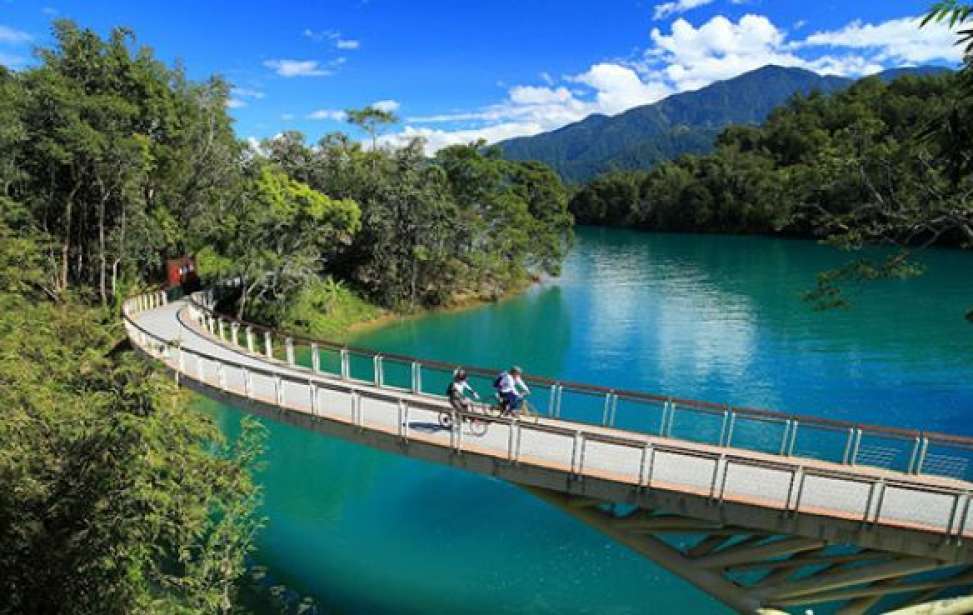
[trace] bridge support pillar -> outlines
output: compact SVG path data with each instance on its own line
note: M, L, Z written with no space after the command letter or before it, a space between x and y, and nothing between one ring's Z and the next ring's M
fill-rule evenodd
M841 615L859 615L871 612L886 612L894 608L896 613L930 613L935 611L913 609L926 604L942 591L973 586L973 568L970 564L926 558L844 544L828 544L825 540L790 536L637 508L626 514L619 515L612 504L541 488L522 486L527 491L571 516L593 527L642 556L691 583L739 613L782 614L789 608L809 609L821 604L837 604ZM935 580L923 575L937 570ZM947 613L969 611L941 611Z

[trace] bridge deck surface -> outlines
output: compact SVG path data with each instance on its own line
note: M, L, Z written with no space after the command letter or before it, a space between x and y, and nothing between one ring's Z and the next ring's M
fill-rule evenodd
M973 485L962 481L924 475L919 477L872 467L850 467L817 460L778 456L743 449L719 447L543 417L522 420L518 428L507 422L493 422L483 435L473 435L466 426L458 438L462 450L507 461L515 445L518 463L635 485L644 485L698 495L757 506L855 520L940 533L973 536L969 498L956 492L969 492ZM136 315L133 320L154 336L179 343L185 351L184 375L241 397L247 397L243 368L224 366L222 388L216 361L197 359L195 352L253 369L250 398L276 405L275 374L283 377L284 408L341 423L357 424L367 430L401 435L405 429L410 439L455 449L457 436L438 424L440 409L449 407L441 398L349 380L288 365L240 350L199 328L190 318L186 302L178 301ZM361 398L357 415L348 389L359 391ZM583 452L580 456L574 432L584 429ZM311 379L318 385L317 404L311 404ZM173 354L165 361L175 370L179 365ZM653 449L651 459L646 459L647 444ZM398 400L409 408L404 416Z

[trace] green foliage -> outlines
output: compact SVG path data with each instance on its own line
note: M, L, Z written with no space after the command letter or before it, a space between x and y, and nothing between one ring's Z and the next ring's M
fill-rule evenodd
M901 247L886 260L857 260L844 267L822 274L808 299L820 307L837 307L847 303L840 288L862 281L917 275L911 252L933 244L973 247L973 99L964 95L964 76L950 73L918 77L907 75L888 83L879 78L868 78L837 94L798 96L773 112L762 126L730 126L718 137L716 151L709 156L687 156L642 172L609 174L598 178L575 192L569 206L579 222L633 226L650 230L755 233L776 233L819 238L850 252L872 243Z
M327 136L314 149L305 147L299 134L285 135L286 143L268 142L264 148L272 161L292 176L306 178L311 187L325 189L334 197L354 200L361 208L362 226L349 247L334 258L330 273L350 281L367 299L388 308L414 308L446 304L463 295L495 297L524 284L533 275L557 272L571 240L571 218L567 211L567 194L555 174L541 164L506 162L494 152L483 152L480 144L447 148L431 160L425 157L420 140L401 148L366 151L342 135Z
M3 240L0 244L5 283L0 295L0 449L0 613L124 613L139 612L226 613L232 609L236 584L260 521L252 515L260 494L250 477L264 438L256 423L246 422L243 435L233 446L224 441L212 421L184 409L186 396L167 378L130 353L114 351L120 331L116 316L63 297L60 303L49 302L33 285L29 268L20 282L13 281L17 270L6 267L18 255L34 263L41 259L35 244Z
M341 341L345 339L353 326L379 318L383 315L383 311L360 297L343 283L331 277L327 277L322 280L312 282L299 290L289 302L281 323L285 330L302 331L314 338Z
M366 131L370 136L372 141L373 149L376 149L378 132L384 126L398 122L398 119L395 114L389 111L377 108L373 106L369 106L359 110L351 109L346 110L347 121L352 124Z

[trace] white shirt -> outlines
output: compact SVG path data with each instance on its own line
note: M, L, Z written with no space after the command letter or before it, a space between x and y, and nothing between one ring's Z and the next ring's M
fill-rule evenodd
M520 375L515 376L506 371L501 379L499 389L501 393L512 393L519 394L517 387L521 387L526 393L530 393L530 389L524 382Z
M478 399L478 395L469 384L467 381L458 381L454 380L451 385L451 394L457 397L463 397L464 393L468 391L469 392Z

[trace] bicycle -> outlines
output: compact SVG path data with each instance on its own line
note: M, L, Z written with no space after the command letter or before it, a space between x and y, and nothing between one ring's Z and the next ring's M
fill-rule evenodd
M513 413L504 399L500 394L496 394L494 403L486 408L488 415L495 418L513 418ZM524 396L521 401L521 406L517 414L518 418L534 417L536 421L537 414Z
M475 416L476 412L471 409L476 405L470 405L471 413L462 413L460 422L469 424L471 434L477 436L485 435L488 427L488 421L479 418ZM444 429L452 430L454 423L453 414L460 414L454 409L450 408L449 410L441 410L438 419L440 426Z

